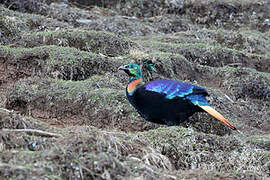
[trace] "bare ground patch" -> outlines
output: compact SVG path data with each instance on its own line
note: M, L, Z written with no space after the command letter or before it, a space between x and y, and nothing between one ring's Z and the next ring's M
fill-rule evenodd
M0 4L0 107L0 179L135 179L179 179L195 177L203 179L266 179L270 177L269 156L269 81L269 3L265 1L201 1L197 3L186 1L182 4L177 1L125 1L109 9L106 3L113 3L105 1L97 7L88 7L72 4L44 1L26 1L21 3L15 0ZM145 82L159 78L182 80L203 86L210 92L209 102L241 131L233 132L205 113L195 114L190 121L183 123L181 127L166 127L146 122L134 111L125 98L124 91L128 78L117 71L118 66L131 62L142 62L153 58L157 60L156 73L143 68Z

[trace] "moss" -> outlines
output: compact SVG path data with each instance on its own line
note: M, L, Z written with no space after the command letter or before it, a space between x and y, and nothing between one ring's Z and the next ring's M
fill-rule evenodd
M266 136L255 136L247 138L247 142L248 142L268 151L268 156L270 156L270 137Z
M209 162L215 162L215 165L210 167L217 170L228 171L235 171L239 173L242 171L238 167L238 165L243 166L241 165L245 164L250 168L255 168L255 166L249 164L250 160L255 161L258 163L262 163L260 168L256 168L260 173L264 172L264 168L262 168L265 164L266 161L261 162L256 158L261 157L265 157L266 152L256 149L245 144L235 136L230 136L219 137L196 132L195 131L177 127L171 127L169 128L161 128L142 133L140 138L146 138L152 146L160 149L163 154L170 158L171 161L177 169L188 169L192 167L195 168L204 168L208 169ZM234 161L234 166L223 166L223 162ZM240 156L241 162L235 163ZM266 155L266 159L270 159ZM247 149L243 149L244 146ZM215 152L213 154L209 152Z
M49 130L53 132L57 132L60 130L50 126L47 125L49 124L36 120L38 119L31 118L33 117L22 116L12 111L2 108L0 108L0 120L1 120L0 124L0 128L3 129L24 129L22 128L29 129L30 129Z
M207 81L208 83L207 86L210 93L215 95L214 98L218 97L218 103L213 102L225 113L225 117L227 117L239 127L244 131L253 127L260 129L267 132L269 128L267 124L268 124L269 114L267 106L269 106L268 93L267 89L269 89L269 78L268 73L263 72L259 72L253 69L247 68L221 67L223 68L204 67L200 67L199 73L204 73L203 81ZM214 82L211 86L216 87L218 82L218 86L220 90L216 89L216 90L211 91L209 87L212 84L208 82ZM239 121L240 117L245 117L245 120ZM257 116L251 117L255 112ZM240 102L241 106L236 105ZM255 87L260 86L260 89Z
M267 54L263 55L252 53L247 52L216 45L214 46L201 43L191 43L179 44L159 42L151 41L141 42L144 46L158 50L164 52L169 52L173 53L182 54L185 58L191 62L202 65L206 65L216 67L233 64L239 64L243 66L251 67L264 72L269 72L269 68L261 64L268 64L269 55Z
M105 95L103 96L109 99L107 100L111 100L113 101L115 99L109 98L113 91L115 93L115 90L113 89L98 88L98 89L93 88L91 79L83 81L66 81L51 79L43 79L35 78L33 79L23 80L19 82L18 83L16 87L13 89L18 92L16 94L24 96L25 101L28 102L35 101L36 97L43 96L49 99L54 99L62 101L69 100L81 100L85 94L86 95L91 94L91 92L94 96L89 100L99 100L94 98L100 98L99 94L100 95ZM119 93L115 94L116 96ZM119 92L123 94L125 93ZM21 95L24 94L26 95Z
M223 76L224 79L223 86L230 90L234 91L236 98L250 97L259 99L263 99L268 102L268 91L270 84L269 85L269 80L268 73L263 72L259 72L253 69L247 68L220 68L216 73L220 75L218 76ZM256 86L260 86L260 88L256 88Z
M269 179L269 105L268 101L269 77L269 34L268 17L269 7L266 0L250 1L225 0L219 1L212 0L192 1L158 1L136 1L132 0L122 1L107 8L93 7L76 7L75 1L63 5L56 2L47 5L44 1L25 1L20 9L13 6L18 5L19 0L8 0L10 7L18 11L22 10L33 14L17 12L0 6L1 43L0 50L0 92L1 106L6 106L10 111L0 109L0 179L159 179L259 179ZM127 101L124 90L129 77L116 70L120 65L132 62L140 63L153 58L157 59L156 72L143 68L145 82L158 78L166 78L187 81L205 87L211 96L207 98L212 105L237 127L241 134L235 131L231 131L222 124L205 113L197 113L179 127L168 127L155 124L143 120ZM64 136L59 138L51 138L23 133L5 132L1 128L16 129L28 128L58 133ZM32 3L32 7L25 9Z
M27 47L31 47L45 45L56 45L73 47L78 49L95 53L99 53L103 54L107 56L118 56L123 55L129 53L129 51L133 46L137 46L134 43L126 38L119 36L117 36L112 33L100 31L74 30L61 30L50 32L41 32L28 34L24 34L22 44Z
M71 177L74 179L78 179L82 177L89 178L98 178L104 175L117 178L122 177L131 177L146 176L155 178L162 177L163 170L156 167L155 164L147 164L148 170L145 167L145 161L139 162L133 159L129 156L132 152L136 156L143 158L150 150L143 146L144 142L131 135L115 132L104 131L101 134L98 129L87 127L78 127L78 129L74 129L71 131L66 131L66 137L58 141L53 142L53 146L43 151L35 151L31 152L27 151L17 151L16 159L14 159L10 156L15 151L5 151L0 157L2 159L8 160L10 169L7 171L4 164L0 170L2 172L6 170L9 177L18 176L16 172L19 168L21 176L25 178L33 176L38 177L59 176L60 178ZM150 167L152 171L148 171Z
M144 42L143 41L144 45L149 46L152 48L158 49L162 50L162 48L168 48L169 52L171 49L171 51L173 50L176 52L180 50L183 48L188 49L186 48L203 49L206 51L210 51L217 52L222 50L225 51L230 51L235 54L244 54L244 53L249 57L269 57L263 55L252 53L247 53L243 51L240 51L222 46L217 46L219 45L213 46L203 43L181 43L183 44L175 43L158 42L152 41L148 42ZM179 54L181 54L180 52Z
M177 139L185 138L186 136L190 136L194 134L195 133L193 130L175 126L173 127L169 127L159 128L155 130L151 130L146 132L140 133L144 136L152 143L158 146L164 144L169 143L173 143L174 140Z
M31 114L34 117L39 114L39 110L49 113L53 117L62 118L82 114L84 118L81 120L88 124L95 123L99 124L97 117L104 118L115 114L111 119L117 118L118 114L120 115L127 103L124 95L124 91L119 91L119 89L103 88L101 87L97 89L95 87L95 83L93 84L91 79L84 81L65 81L50 79L43 79L35 78L20 81L8 95L8 100L7 107L14 109L21 109L22 112ZM20 105L25 104L24 107Z
M167 46L167 43L173 44L170 47L172 46L176 48L191 44L195 47L200 47L202 48L206 46L219 46L223 49L230 48L226 50L231 50L245 51L249 55L255 54L256 55L269 55L269 39L265 34L255 30L246 30L244 29L240 31L232 31L225 29L220 28L215 30L209 29L199 29L180 32L176 34L172 35L171 34L165 35L158 35L134 38L135 41L142 42L148 42L146 45L150 44L151 47Z
M195 75L195 71L193 63L187 60L183 55L179 54L170 53L170 52L155 51L150 54L157 59L157 64L156 68L158 73L166 77L167 78L183 80L193 80Z
M13 39L17 39L19 35L19 32L16 27L16 23L14 19L10 17L4 16L0 14L0 28L1 26L0 33L0 44L5 44L9 41Z
M74 48L68 47L62 47L51 45L53 46L46 46L31 48L13 48L2 46L0 52L0 56L4 57L8 64L13 65L20 69L27 69L31 75L39 75L43 77L51 77L68 80L82 80L87 78L95 74L102 74L106 71L110 71L114 69L113 64L113 59L106 58L97 54L92 53L84 51L80 51Z
M15 159L11 159L9 164L14 164L14 167L25 164L25 169L20 169L20 174L26 177L34 175L39 177L48 176L48 171L51 176L61 175L63 178L67 176L77 178L81 177L79 171L83 172L84 177L99 177L103 175L105 171L112 177L135 177L142 176L158 178L163 177L164 173L168 172L168 163L164 157L168 157L176 170L181 169L181 175L177 175L176 171L172 171L169 175L185 177L189 176L185 170L196 167L207 173L203 176L209 177L208 173L213 173L222 172L222 174L227 173L234 177L255 176L249 169L255 168L258 176L264 175L269 159L269 153L249 146L237 136L229 136L219 137L196 132L192 130L179 127L169 127L156 129L141 133L131 134L114 131L100 131L99 129L91 127L77 127L65 129L65 137L57 141L53 141L53 146L47 147L46 151L18 151ZM14 151L5 151L5 153L0 155L0 158L7 160ZM192 171L194 176L201 173ZM145 166L152 169L148 172L145 168ZM244 169L249 172L243 173ZM25 163L21 164L22 160ZM163 168L160 163L163 163Z
M28 31L35 30L40 30L40 28L45 27L52 30L56 30L55 29L60 27L61 28L68 27L68 24L64 22L59 21L55 19L47 18L47 17L34 14L22 13L13 11L3 7L0 7L1 11L1 13L0 14L4 16L4 17L11 18L13 19L15 24L18 30L19 28L21 33ZM14 40L17 41L17 39Z

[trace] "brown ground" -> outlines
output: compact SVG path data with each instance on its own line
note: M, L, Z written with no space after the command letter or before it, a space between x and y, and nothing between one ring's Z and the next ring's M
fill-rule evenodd
M230 0L215 1L209 0L195 1L134 1L71 1L67 3L59 1L28 0L22 1L10 0L0 4L0 166L0 179L181 179L270 179L270 30L270 2L262 0L251 1L247 0L238 1ZM118 67L129 62L140 63L153 58L157 60L156 72L152 72L143 66L144 78L145 82L159 78L175 79L193 83L204 87L209 91L209 102L240 130L232 131L205 113L199 113L192 116L188 122L184 122L180 127L167 127L144 121L127 102L124 91L128 78L124 73L118 71Z

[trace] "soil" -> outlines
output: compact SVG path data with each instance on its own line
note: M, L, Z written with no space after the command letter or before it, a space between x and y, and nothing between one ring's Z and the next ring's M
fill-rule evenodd
M0 3L0 164L0 179L266 179L270 178L270 16L270 3L266 0L224 0L220 1L210 0L193 1L171 0L156 0L96 1L8 0ZM125 87L128 81L127 75L118 71L118 67L131 62L141 64L144 82L162 78L189 82L206 88L210 95L208 99L211 105L237 127L238 131L233 131L205 113L194 114L190 119L179 126L169 127L148 122L141 118L128 102L125 96ZM156 59L155 72L147 68L143 61Z

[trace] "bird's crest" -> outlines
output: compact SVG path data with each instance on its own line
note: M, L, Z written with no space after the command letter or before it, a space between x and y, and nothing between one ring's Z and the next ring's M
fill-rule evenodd
M144 61L144 64L152 71L156 71L155 67L156 63L155 65L156 59L154 58L151 60Z

